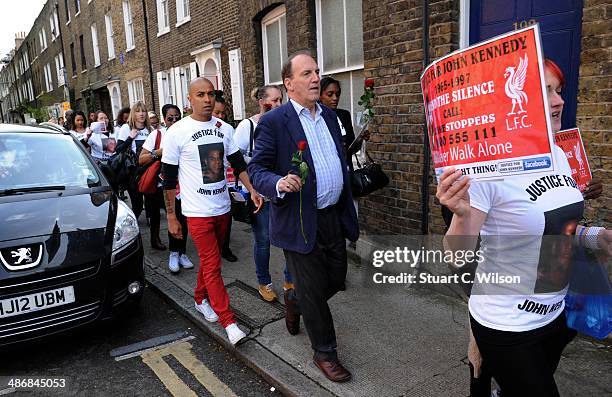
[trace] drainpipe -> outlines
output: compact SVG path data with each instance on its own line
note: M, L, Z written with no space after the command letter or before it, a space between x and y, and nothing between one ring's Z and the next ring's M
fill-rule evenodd
M67 70L67 66L64 46L61 25L59 15L59 8L58 3L59 2L55 1L54 6L55 12L57 16L58 39L59 39L61 47L61 52L64 68L63 72L64 78L64 101L70 102L69 87L69 82ZM54 23L56 22L54 17Z
M421 192L422 195L421 200L421 233L424 235L428 234L429 197L429 184L430 162L430 150L426 120L423 125L424 147L423 168ZM429 13L428 0L423 0L423 40L422 44L423 52L423 69L430 63L429 52Z
M149 67L150 85L151 94L152 102L152 109L155 109L155 100L154 85L153 70L152 66L150 44L149 39L148 20L146 8L146 0L142 0L143 13L144 21L145 37L147 53L148 63Z

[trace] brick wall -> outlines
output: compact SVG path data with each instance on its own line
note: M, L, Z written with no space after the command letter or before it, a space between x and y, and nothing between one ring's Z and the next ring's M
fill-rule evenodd
M195 50L202 48L217 40L221 40L221 65L224 96L229 103L227 110L231 113L232 109L231 86L230 80L228 51L239 47L238 36L238 2L234 0L230 1L221 0L204 2L200 1L190 1L190 21L176 27L177 22L176 1L169 1L169 8L170 32L157 37L158 27L157 4L156 0L147 0L147 8L151 49L151 60L154 76L154 86L156 97L158 92L157 81L155 76L157 72L184 65L196 61L190 53ZM158 98L156 98L156 111L160 107ZM202 75L203 70L199 69Z
M577 125L581 130L585 144L590 166L594 175L602 179L604 183L604 193L600 199L587 201L586 219L598 225L612 227L612 143L610 135L612 128L612 27L612 5L609 1L595 0L584 0L582 34L577 117Z
M410 234L419 233L421 229L421 194L423 163L423 130L424 116L419 78L423 68L422 31L423 17L422 2L415 0L391 1L372 1L363 2L364 60L365 76L376 78L375 119L370 129L373 133L369 150L373 157L382 163L391 180L387 188L360 201L360 224L366 233L391 233ZM458 1L450 0L430 1L430 56L431 60L458 48ZM442 231L443 223L439 215L439 205L434 203L435 186L430 176L430 210L429 223L432 231Z
M129 106L127 79L142 77L143 81L145 100L146 104L152 104L151 87L148 69L148 60L144 30L142 0L130 0L133 20L135 48L128 53L125 35L122 2L117 0L97 0L90 3L81 1L81 13L75 17L74 2L69 2L71 22L66 26L66 15L63 1L59 1L59 16L65 55L65 64L68 70L68 78L70 87L74 94L71 98L73 108L78 102L82 110L97 110L99 103L94 103L94 109L86 109L85 98L88 94L87 90L93 86L98 87L115 78L120 78L121 99L123 106ZM108 48L106 36L105 14L111 15L113 23L115 58L108 61ZM100 57L100 66L95 67L91 32L91 24L96 23L98 41ZM82 34L84 38L85 55L87 59L87 71L83 73L79 39ZM72 72L70 46L74 42L77 70L76 77ZM123 56L123 64L119 61Z

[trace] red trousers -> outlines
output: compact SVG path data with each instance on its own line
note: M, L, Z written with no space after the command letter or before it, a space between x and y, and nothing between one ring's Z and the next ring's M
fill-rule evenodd
M225 327L235 322L233 313L230 308L228 295L221 274L221 258L220 254L226 234L230 219L230 213L218 216L206 217L187 217L189 230L199 255L200 263L194 297L196 303L200 304L206 298L219 317L220 324Z

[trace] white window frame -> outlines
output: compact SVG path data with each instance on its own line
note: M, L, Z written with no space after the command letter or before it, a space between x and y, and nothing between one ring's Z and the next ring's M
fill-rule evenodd
M45 76L46 88L47 92L51 92L53 90L52 79L52 75L50 65L48 62L44 67Z
M364 70L364 66L363 61L360 65L347 66L348 62L347 28L347 24L352 21L347 21L346 8L346 0L343 0L343 4L344 12L343 16L344 20L344 39L345 61L345 67L338 68L330 70L324 70L323 37L321 0L315 0L316 20L317 44L317 60L321 76L345 73L349 72L351 83L349 87L342 87L344 95L348 94L351 99L351 105L349 110L354 120L359 117L356 113L357 103L353 101L354 96L353 94L355 90L363 90L363 87L354 87L353 80L353 73L355 72Z
M144 89L143 78L139 77L128 81L128 91L129 103L130 107L137 101L145 102L144 93Z
M157 38L164 34L168 33L170 30L169 0L156 0L157 7L157 11L158 29Z
M91 26L91 34L93 51L94 59L94 67L96 67L100 66L100 55L98 38L97 31L97 26L94 22Z
M190 11L190 7L189 0L176 0L176 5L177 19L176 28L190 21L191 20Z
M76 8L75 17L79 15L81 11L81 7L80 0L74 0Z
M70 24L71 20L70 11L70 4L69 4L71 0L64 0L64 4L66 8L66 14L67 20L66 25Z
M40 53L44 52L47 48L48 47L47 42L46 33L44 27L42 27L39 32L39 39L41 47L41 49Z
M26 49L23 53L24 63L24 70L26 71L30 68L30 64L28 52Z
M54 10L52 15L49 17L49 21L51 32L52 41L55 41L56 39L59 35L59 26L58 15L56 10Z
M264 81L266 85L283 85L282 79L277 81L270 81L269 72L268 57L267 55L269 50L268 48L267 31L266 27L278 22L280 27L280 20L284 15L286 19L286 9L285 5L281 5L271 11L263 18L261 23L262 33L263 60L264 62ZM282 46L279 50L281 57L281 64L285 62L289 54L282 54ZM279 44L282 43L282 35L285 34L285 41L287 40L286 31L282 32L279 28Z
M133 25L133 21L132 17L130 0L123 0L122 7L123 5L123 14L124 24L126 39L126 52L132 51L135 47L135 39Z
M230 72L230 84L232 96L233 115L235 120L241 120L245 118L244 88L243 84L242 75L243 75L242 70L241 49L239 48L228 51L229 66Z
M106 36L107 40L108 60L111 60L115 58L114 35L112 17L110 14L106 14L105 17Z
M158 72L157 75L158 91L160 106L160 112L162 106L166 104L176 104L175 75L173 67L171 69L163 71Z
M30 101L33 101L35 97L34 92L32 81L33 80L29 79L27 81L28 94L29 94Z
M61 54L57 54L55 58L56 70L57 75L58 87L62 87L65 83L64 78L64 63L63 58Z

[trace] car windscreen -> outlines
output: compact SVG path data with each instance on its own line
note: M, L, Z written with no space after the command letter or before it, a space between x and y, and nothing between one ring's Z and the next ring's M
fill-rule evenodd
M30 191L43 190L48 187L58 189L87 188L101 185L100 175L88 157L71 136L67 135L40 133L0 133L0 192L17 191Z

